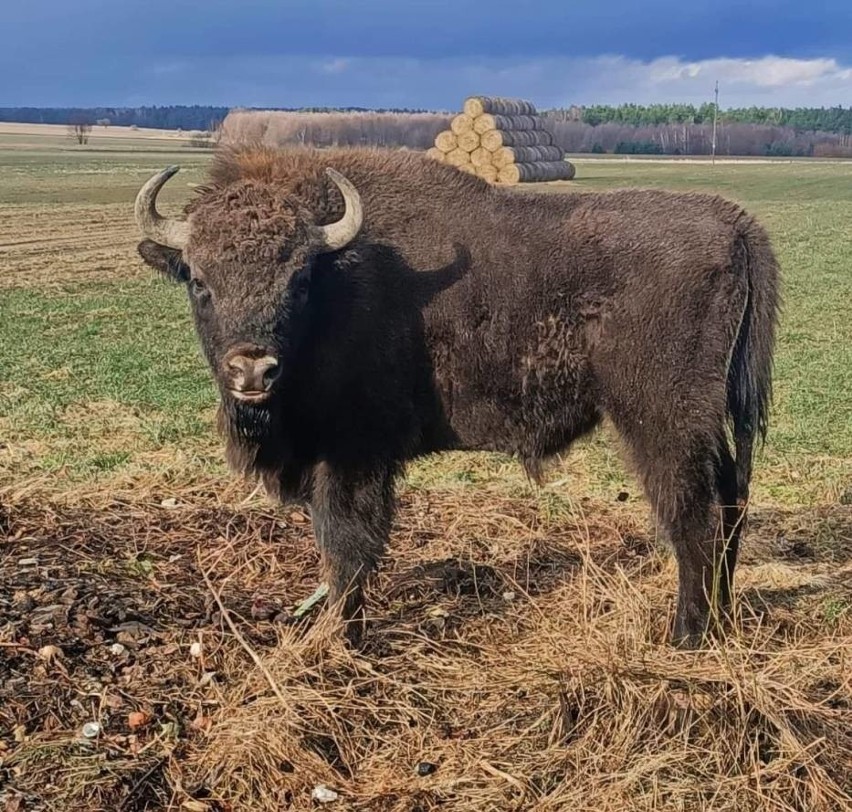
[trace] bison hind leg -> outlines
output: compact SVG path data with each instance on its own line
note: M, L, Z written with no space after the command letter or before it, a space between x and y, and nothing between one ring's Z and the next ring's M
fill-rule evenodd
M638 430L622 429L621 433L630 446L634 464L642 480L646 494L654 509L658 521L670 541L678 566L678 598L672 638L673 644L685 648L699 648L717 627L723 613L727 612L730 601L730 581L736 556L736 545L726 546L719 528L726 532L729 522L733 531L733 513L726 513L719 522L717 494L725 501L730 496L730 453L724 454L713 437L708 438L703 432L673 432L661 421L652 432L643 427Z
M723 552L720 568L720 610L726 615L730 614L733 591L733 580L746 513L746 496L742 492L738 484L738 473L726 436L722 432L717 443L716 482L720 514L719 530Z
M716 611L726 602L727 588L721 581L721 547L716 537L714 517L715 483L712 476L714 456L709 448L674 468L677 473L660 492L655 506L658 517L668 533L678 565L678 598L672 638L673 644L686 648L698 648L705 642L707 634L713 630Z

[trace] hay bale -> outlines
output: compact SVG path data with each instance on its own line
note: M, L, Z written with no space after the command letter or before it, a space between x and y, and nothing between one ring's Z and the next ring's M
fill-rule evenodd
M468 174L476 175L476 167L469 163L465 163L467 164L463 164L456 166L459 170Z
M564 158L564 151L558 146L539 145L526 147L502 147L491 153L493 165L499 168L514 163L528 163L537 162L560 161Z
M449 152L458 147L457 136L451 131L443 131L436 136L435 143L435 147L445 153Z
M466 164L470 164L470 153L459 148L457 148L445 154L445 161L451 165L459 167Z
M445 160L445 153L436 147L432 147L426 151L426 156L429 158L443 163Z
M496 183L498 178L498 169L494 166L490 164L485 164L481 165L475 166L475 170L477 175L491 183Z
M451 121L451 131L458 136L467 132L471 132L474 128L474 119L473 119L465 114L459 114Z
M526 115L506 116L486 113L472 120L474 129L479 135L492 130L511 131L521 131L540 130L544 129L542 120L537 116Z
M546 145L552 145L553 141L551 134L542 128L533 130L490 130L480 134L480 143L486 149L493 152L503 146L520 147Z
M573 165L566 161L557 161L555 162L517 163L504 166L498 171L498 182L506 184L515 184L521 182L547 182L559 180L569 180L574 177L575 169Z
M492 153L482 147L479 147L471 153L471 162L476 166L493 165L492 157Z
M472 131L463 133L457 137L458 147L459 148L471 153L480 146L480 137L476 132Z
M480 116L486 113L502 115L536 115L536 109L532 103L521 99L498 97L474 96L468 98L464 104L464 113L473 118Z

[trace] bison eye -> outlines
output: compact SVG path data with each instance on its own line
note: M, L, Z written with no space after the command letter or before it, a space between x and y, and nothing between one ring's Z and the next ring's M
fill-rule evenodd
M198 299L204 298L208 293L208 288L199 278L192 278L189 283L189 288L192 295Z

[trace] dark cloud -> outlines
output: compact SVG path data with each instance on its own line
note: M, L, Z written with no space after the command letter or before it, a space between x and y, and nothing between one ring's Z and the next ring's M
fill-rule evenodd
M0 104L203 103L281 105L327 104L433 106L454 106L470 88L444 86L448 64L473 73L558 60L593 65L583 59L610 53L645 62L668 54L690 62L718 57L758 57L768 54L790 57L832 57L848 62L852 30L852 4L847 0L823 0L819 7L787 0L710 0L639 2L632 0L576 3L463 0L253 0L192 0L76 0L36 0L6 5L0 36ZM369 70L369 66L403 66L399 78ZM356 65L359 70L321 68L336 65ZM527 94L535 96L538 88L530 83Z

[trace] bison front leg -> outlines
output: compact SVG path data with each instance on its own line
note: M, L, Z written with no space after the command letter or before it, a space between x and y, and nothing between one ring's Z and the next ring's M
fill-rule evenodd
M389 537L394 511L394 475L386 469L366 472L347 469L323 462L315 471L310 507L317 541L321 553L324 578L329 585L328 606L339 609L347 626L347 636L354 645L359 642L365 623L363 590L369 577L379 564Z

